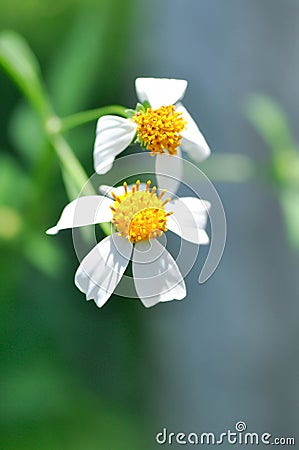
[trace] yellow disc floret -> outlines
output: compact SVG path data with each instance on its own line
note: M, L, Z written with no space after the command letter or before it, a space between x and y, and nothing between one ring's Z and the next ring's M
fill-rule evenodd
M114 204L111 208L113 213L113 217L112 222L118 231L119 235L127 238L130 242L134 243L154 238L163 234L166 230L167 218L171 213L165 211L165 205L171 199L161 200L166 191L164 189L161 194L157 196L155 186L150 190L151 181L147 182L145 190L140 190L140 182L139 179L129 192L126 181L124 184L124 191L123 195L116 195L112 193L114 200Z
M182 136L181 133L184 129L187 123L183 118L182 113L176 111L173 105L163 106L157 109L148 108L146 111L139 111L132 117L137 125L137 138L141 145L151 152L151 155L160 154L167 152L171 155L177 154L177 147L180 145Z

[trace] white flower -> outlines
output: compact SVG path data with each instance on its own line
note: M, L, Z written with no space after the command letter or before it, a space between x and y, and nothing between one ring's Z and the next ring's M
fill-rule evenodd
M81 197L73 201L66 206L56 226L48 230L46 234L57 234L60 230L98 223L112 222L117 231L99 242L85 257L81 263L75 275L75 284L85 294L87 300L93 299L98 307L102 307L109 298L120 281L131 259L134 282L137 294L146 307L152 306L159 302L183 299L186 295L186 289L184 280L176 263L170 254L156 238L164 233L168 229L190 242L200 245L209 243L209 239L205 231L207 220L207 210L211 207L209 203L196 198L189 197L163 200L165 189L158 195L155 185L151 190L151 182L141 185L139 180L130 188L125 182L122 187L114 188L107 186L102 186L102 191L112 198L99 195Z
M103 174L109 171L113 164L115 157L128 147L135 138L145 149L150 151L152 155L156 155L156 173L165 175L163 179L163 184L169 192L175 193L182 177L182 169L181 150L186 151L194 161L199 162L208 157L210 153L210 149L205 139L187 110L179 102L184 95L187 85L187 80L148 78L136 78L135 85L138 99L144 106L139 105L135 111L131 111L131 117L126 119L121 117L110 115L104 116L99 119L97 124L96 137L94 148L94 168L97 173ZM166 178L169 174L172 178Z

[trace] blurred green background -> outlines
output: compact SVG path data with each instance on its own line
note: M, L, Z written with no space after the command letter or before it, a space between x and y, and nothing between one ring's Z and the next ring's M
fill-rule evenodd
M295 142L298 117L299 31L299 2L278 0L179 1L93 0L29 1L1 0L0 28L15 30L23 36L35 53L42 69L42 79L47 93L43 105L33 96L29 105L5 70L0 70L0 131L1 358L0 397L1 449L143 450L158 448L153 436L165 426L174 431L227 431L238 420L247 420L252 431L268 431L275 435L295 435L298 419L298 304L299 190L298 149ZM41 118L49 106L61 117L110 104L135 107L134 79L138 76L161 76L185 78L190 81L186 102L208 139L214 154L202 167L215 183L224 203L228 219L229 231L226 253L219 269L206 285L198 287L197 280L204 254L187 279L188 300L145 310L138 301L113 297L101 311L91 302L87 303L72 282L77 263L69 231L53 239L43 232L55 222L74 188L61 173L56 155L51 146ZM64 134L89 176L93 173L92 156L95 121ZM26 72L22 58L16 58L15 65ZM30 99L32 83L28 83L28 93Z
M100 315L93 304L90 308L73 284L73 276L77 263L69 234L56 239L48 239L44 232L68 201L61 177L57 160L45 137L38 115L21 97L19 92L2 69L0 75L1 93L0 228L1 250L1 400L1 449L81 449L110 448L121 449L142 448L145 423L140 414L143 404L139 360L140 352L138 310L127 303L116 301ZM15 29L27 39L39 59L51 101L57 113L62 116L109 103L129 102L128 85L133 93L132 76L124 62L130 58L134 33L137 2L109 1L66 1L61 2L33 1L28 3L1 1L1 29ZM92 173L92 149L96 122L75 131L68 137L77 155L88 171ZM22 60L16 63L22 67Z

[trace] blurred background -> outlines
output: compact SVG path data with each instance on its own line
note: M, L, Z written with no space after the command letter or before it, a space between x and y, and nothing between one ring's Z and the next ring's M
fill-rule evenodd
M154 436L164 427L173 432L224 432L240 420L246 421L249 431L296 437L299 416L298 405L299 220L298 122L299 118L299 0L184 0L96 0L27 1L1 0L0 28L16 30L26 39L38 58L49 99L59 117L112 103L135 107L134 79L138 76L185 78L190 83L184 102L202 129L214 153L202 167L214 182L224 204L228 223L227 245L221 264L207 284L198 286L197 279L206 255L205 249L187 279L188 297L183 301L159 305L147 311L139 301L113 296L102 310L86 300L72 282L78 264L72 245L71 232L65 232L53 239L43 232L55 222L68 199L56 157L48 141L37 113L27 102L5 70L0 69L0 138L1 352L0 397L1 449L148 450L159 448ZM93 172L92 155L95 121L70 131L66 137L89 175Z

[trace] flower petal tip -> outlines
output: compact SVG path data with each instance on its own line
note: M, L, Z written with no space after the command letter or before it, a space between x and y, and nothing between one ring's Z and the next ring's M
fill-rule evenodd
M209 245L210 243L210 239L207 233L204 231L202 234L202 241L200 245Z
M99 193L105 195L112 191L113 189L114 188L108 185L101 185L98 187L98 191L101 192Z
M49 235L54 235L58 234L59 230L60 229L56 226L55 226L51 228L47 230L46 229L46 234Z
M103 166L103 164L97 166L96 165L94 166L95 170L96 173L100 175L104 175L105 174L111 169L112 165L110 164Z

